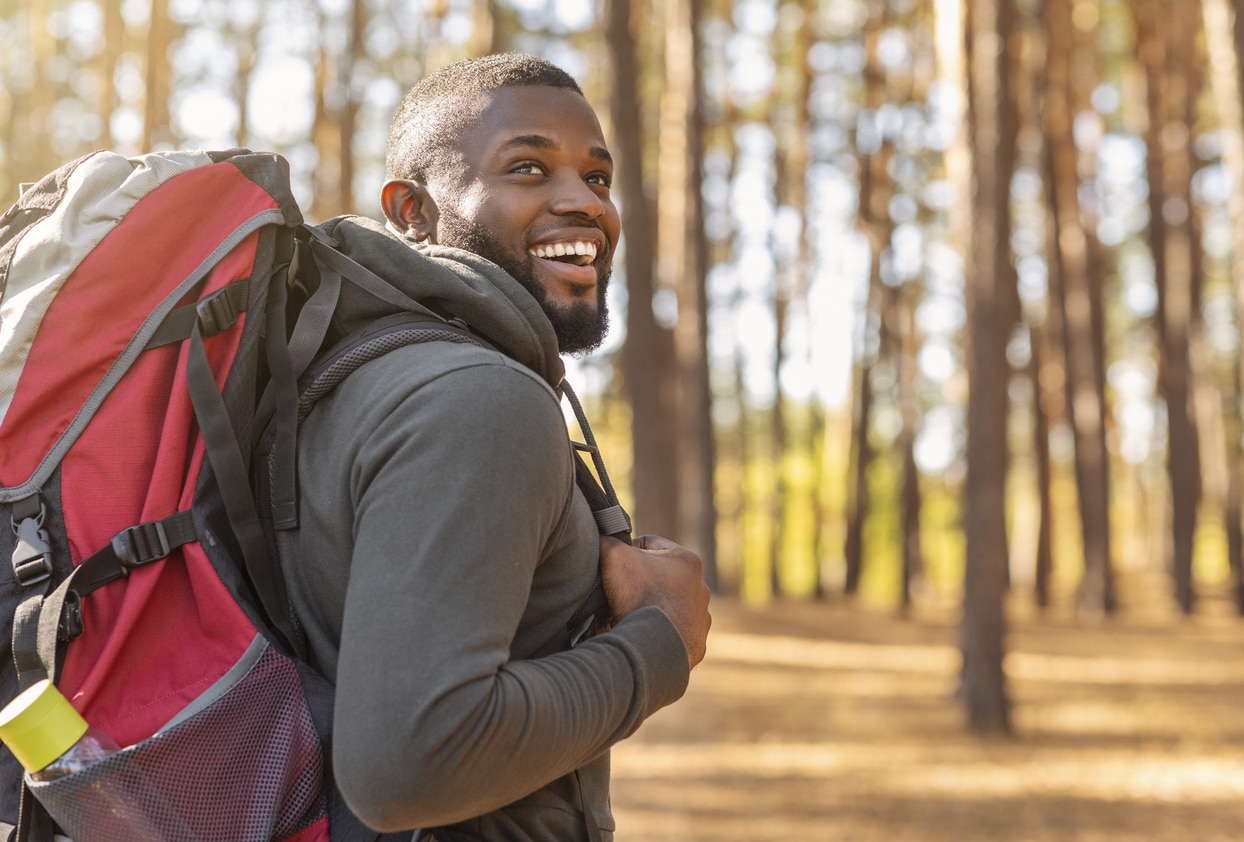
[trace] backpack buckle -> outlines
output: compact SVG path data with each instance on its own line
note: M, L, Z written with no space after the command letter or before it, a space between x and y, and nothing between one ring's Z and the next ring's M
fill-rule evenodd
M71 590L67 593L62 609L61 617L57 627L57 640L63 642L68 642L81 635L84 631L83 618L81 606L81 598L76 591Z
M130 570L165 557L172 551L163 522L155 521L141 524L123 530L111 539L111 547L116 556L123 575L128 576Z
M53 571L51 559L51 549L47 532L42 528L46 510L40 503L40 511L37 517L28 517L13 521L13 529L17 536L17 543L11 558L16 581L23 587L39 584L50 579Z
M224 287L196 304L197 319L204 337L214 336L226 330L237 320L239 312L232 297L229 293L229 287Z

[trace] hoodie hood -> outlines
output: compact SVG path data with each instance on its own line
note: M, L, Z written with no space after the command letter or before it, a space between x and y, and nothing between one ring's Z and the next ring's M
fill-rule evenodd
M513 359L539 374L557 392L565 372L554 329L536 299L510 275L488 260L469 252L444 246L412 245L369 217L347 216L332 219L318 227L338 242L340 251L392 284L396 288L444 317L458 318ZM392 306L345 282L337 310L340 329L346 332L393 312Z

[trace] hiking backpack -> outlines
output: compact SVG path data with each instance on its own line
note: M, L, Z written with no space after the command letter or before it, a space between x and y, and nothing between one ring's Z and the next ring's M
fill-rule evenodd
M13 754L0 749L0 838L47 841L53 832L47 804L70 836L208 842L370 840L381 838L349 812L331 779L332 686L304 661L303 641L284 590L273 531L297 526L296 430L312 403L364 361L402 344L434 340L487 343L338 252L331 238L304 222L290 190L287 163L277 155L237 149L223 152L167 152L130 158L102 151L65 165L29 188L0 219L0 561L11 559L12 577L0 576L0 664L0 706L40 678L52 678L87 721L128 748L95 767L53 782L25 784ZM604 533L627 537L629 523L593 451L604 491L577 458L578 478ZM343 282L371 295L369 322L350 336L335 335ZM599 626L609 613L599 585L570 623L575 636ZM111 790L136 791L142 784L157 797L133 806L146 824L103 800Z

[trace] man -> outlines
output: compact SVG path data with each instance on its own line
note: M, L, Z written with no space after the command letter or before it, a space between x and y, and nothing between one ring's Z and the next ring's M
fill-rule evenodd
M324 225L347 252L447 317L458 318L504 353L469 344L432 341L395 350L364 365L315 406L299 433L301 552L285 553L291 595L317 664L337 685L332 769L347 803L367 824L384 831L424 828L415 838L438 840L608 840L614 828L608 798L609 748L683 693L691 670L703 657L710 619L699 557L665 538L641 537L632 546L600 534L576 478L559 395L564 369L559 355L598 346L606 328L605 290L621 227L610 194L612 163L595 114L572 79L547 61L502 54L450 65L419 83L407 96L392 125L381 204L390 230L357 218ZM601 574L614 618L611 629L572 647L568 624Z

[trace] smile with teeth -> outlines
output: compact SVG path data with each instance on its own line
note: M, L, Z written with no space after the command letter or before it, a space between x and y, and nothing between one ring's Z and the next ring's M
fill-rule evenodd
M528 250L530 254L539 258L569 263L580 266L587 266L594 262L597 254L597 248L595 243L590 241L576 241L551 244L544 244L535 246Z

